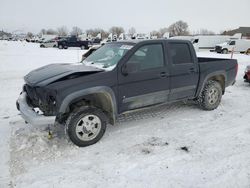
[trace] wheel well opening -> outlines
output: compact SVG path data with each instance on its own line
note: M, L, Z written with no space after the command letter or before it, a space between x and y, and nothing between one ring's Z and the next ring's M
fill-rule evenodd
M217 75L212 77L208 80L213 80L219 82L222 88L222 91L224 95L225 89L225 77L222 75Z
M110 123L113 124L115 123L115 117L114 106L112 98L108 93L95 93L87 95L86 95L72 102L69 106L68 111L71 112L76 108L78 108L82 106L93 106L97 108L102 109L107 116Z

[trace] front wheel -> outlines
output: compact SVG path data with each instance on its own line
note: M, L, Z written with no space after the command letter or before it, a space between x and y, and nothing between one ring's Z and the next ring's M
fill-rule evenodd
M228 50L227 49L223 49L222 52L222 54L227 54L228 52Z
M92 107L83 107L78 109L71 113L66 122L66 132L68 135L71 141L76 145L80 147L83 147L88 146L94 144L100 140L104 134L106 129L106 116L102 111L102 110Z
M246 55L249 55L250 53L250 48L246 51Z
M201 108L205 110L212 110L216 109L219 105L221 101L222 95L222 88L219 82L213 80L209 80L211 81L208 81L200 94L198 98L198 102Z
M87 49L87 47L83 45L84 46L81 46L82 51L83 50Z
M58 45L59 50L60 49L63 49L64 48L63 45Z

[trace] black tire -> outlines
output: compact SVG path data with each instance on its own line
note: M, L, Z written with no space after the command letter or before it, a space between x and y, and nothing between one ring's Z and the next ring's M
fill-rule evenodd
M223 54L227 54L228 53L228 49L223 49L221 53Z
M198 102L201 108L205 110L212 110L216 109L219 105L221 101L222 95L222 87L220 83L216 81L212 80L208 81L200 94L198 98Z
M250 53L250 48L246 51L246 55L249 55Z
M84 50L88 48L84 45L82 46L81 47L82 50Z
M64 48L63 45L58 45L59 50L60 49L63 49Z
M40 45L40 48L45 48L45 46L44 45Z
M82 107L75 110L69 116L66 122L66 133L67 133L70 140L76 145L80 147L83 147L88 146L94 144L100 140L104 134L106 129L107 120L106 116L103 112L103 111L94 107ZM92 130L96 129L96 134L95 131ZM93 124L92 126L92 122L93 120ZM90 137L92 136L93 138Z
M64 49L68 49L68 47L66 46L64 46Z

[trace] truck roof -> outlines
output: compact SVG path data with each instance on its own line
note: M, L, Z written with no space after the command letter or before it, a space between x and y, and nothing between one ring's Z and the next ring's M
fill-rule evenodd
M136 44L144 42L148 42L152 43L162 41L168 41L183 42L190 42L189 40L173 39L145 39L141 40L136 39L132 40L130 40L116 41L111 43L125 43Z

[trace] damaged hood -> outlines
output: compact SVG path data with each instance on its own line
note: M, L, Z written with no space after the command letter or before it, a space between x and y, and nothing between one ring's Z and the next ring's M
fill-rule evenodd
M77 63L73 64L51 64L34 70L27 74L24 78L25 81L28 85L33 86L43 86L63 78L70 75L77 73L83 73L82 75L87 74L102 72L104 70L94 67L85 65L80 63Z

